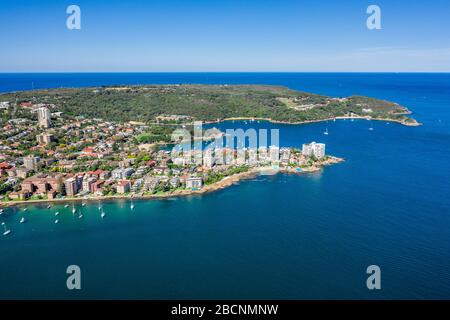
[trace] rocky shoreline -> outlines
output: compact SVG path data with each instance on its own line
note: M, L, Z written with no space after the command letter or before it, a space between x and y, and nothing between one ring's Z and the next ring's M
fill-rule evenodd
M181 190L176 190L173 192L165 194L141 195L123 195L101 196L82 198L70 198L47 200L49 199L38 200L12 201L0 203L0 207L11 207L34 204L60 204L76 202L93 202L126 199L145 199L149 200L154 199L163 199L195 195L200 195L213 192L227 188L243 180L252 178L261 174L273 174L284 173L295 174L310 173L319 171L324 167L339 163L345 161L344 159L330 156L327 160L323 161L318 165L304 168L298 172L296 168L286 167L276 169L269 167L257 167L253 168L248 171L239 173L226 177L219 181L209 185L206 185L202 188L198 190L191 190L187 189Z
M417 121L414 118L412 122L408 122L394 119L384 118L375 118L359 116L343 116L339 117L336 117L323 119L303 121L299 122L293 122L274 120L270 118L262 118L240 117L235 117L227 118L216 121L204 122L205 124L222 123L220 122L231 121L267 121L272 123L283 124L298 125L312 123L316 123L337 120L346 120L355 119L366 120L383 121L397 123L407 126L412 126L410 127L419 126L423 125ZM409 114L408 112L404 115Z

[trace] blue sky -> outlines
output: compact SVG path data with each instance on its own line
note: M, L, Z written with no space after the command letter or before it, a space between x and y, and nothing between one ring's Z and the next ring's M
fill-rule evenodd
M414 72L450 72L450 1L446 0L375 0L371 1L351 0L257 0L124 0L76 0L68 1L0 0L0 72L63 72L170 71L283 71ZM368 30L366 26L366 9L371 4L379 5L382 11L382 30ZM66 7L76 3L81 9L81 30L67 30L66 25Z

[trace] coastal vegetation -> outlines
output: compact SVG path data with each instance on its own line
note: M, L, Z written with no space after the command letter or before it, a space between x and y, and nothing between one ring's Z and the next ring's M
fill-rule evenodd
M187 119L203 121L215 121L230 118L254 118L293 123L305 122L342 117L362 117L395 121L408 125L418 124L409 116L410 112L407 108L392 102L360 96L354 96L346 98L335 98L293 90L283 87L255 85L148 85L146 86L124 86L91 88L67 88L17 92L0 95L0 100L14 101L18 103L38 101L42 103L57 105L58 110L69 116L92 118L121 122L128 121L136 121L161 124L156 131L136 138L143 142L154 142L167 135L171 129L163 127L173 124L187 123ZM22 110L21 117L31 118L36 116ZM165 115L184 115L179 118L161 117ZM1 121L9 120L11 115L3 115Z
M207 177L205 177L205 185L209 185L213 184L222 180L226 177L234 175L240 173L247 172L251 169L250 168L247 164L242 166L232 167L223 172L214 172L208 173Z

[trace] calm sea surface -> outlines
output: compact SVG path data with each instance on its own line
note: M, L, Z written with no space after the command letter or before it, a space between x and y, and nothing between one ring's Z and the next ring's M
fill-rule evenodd
M85 219L74 218L69 207L56 206L49 210L44 206L30 206L26 213L17 209L8 209L0 218L13 232L7 237L0 237L0 299L15 298L96 298L195 299L199 298L256 299L349 298L362 299L411 298L450 298L450 74L401 74L179 73L123 74L0 74L0 92L55 87L71 87L119 84L182 83L272 84L332 96L365 95L394 101L407 106L424 126L407 127L392 123L361 121L339 121L298 126L261 123L228 122L220 124L219 128L279 128L282 146L298 146L312 140L327 143L327 153L346 158L345 163L329 167L319 173L301 176L283 175L256 178L208 195L150 201L136 201L133 212L128 201L104 202L103 206L107 216L102 222L97 202L81 208ZM82 272L82 290L74 292L66 289L66 267L72 264L80 265ZM379 265L382 272L382 290L374 292L366 289L366 267L373 264ZM60 211L59 224L53 224L55 211ZM26 214L28 223L19 224L21 216ZM330 135L322 135L327 127Z

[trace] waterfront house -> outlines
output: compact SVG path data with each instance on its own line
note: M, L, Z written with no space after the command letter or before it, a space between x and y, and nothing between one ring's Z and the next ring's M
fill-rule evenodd
M169 180L169 184L174 188L177 188L180 184L180 179L178 177L174 177Z
M13 200L25 200L30 197L31 193L30 193L26 191L20 191L16 192L12 192L8 194L8 197Z
M142 179L137 179L134 183L131 188L131 191L134 193L138 192L140 190L144 183L144 179L140 178Z
M96 193L100 191L101 191L102 188L105 183L105 181L103 180L98 180L93 183L92 183L90 187L91 187L90 191L95 194Z
M203 182L201 177L190 177L186 179L186 188L190 189L197 190L201 188L202 188L202 182Z

